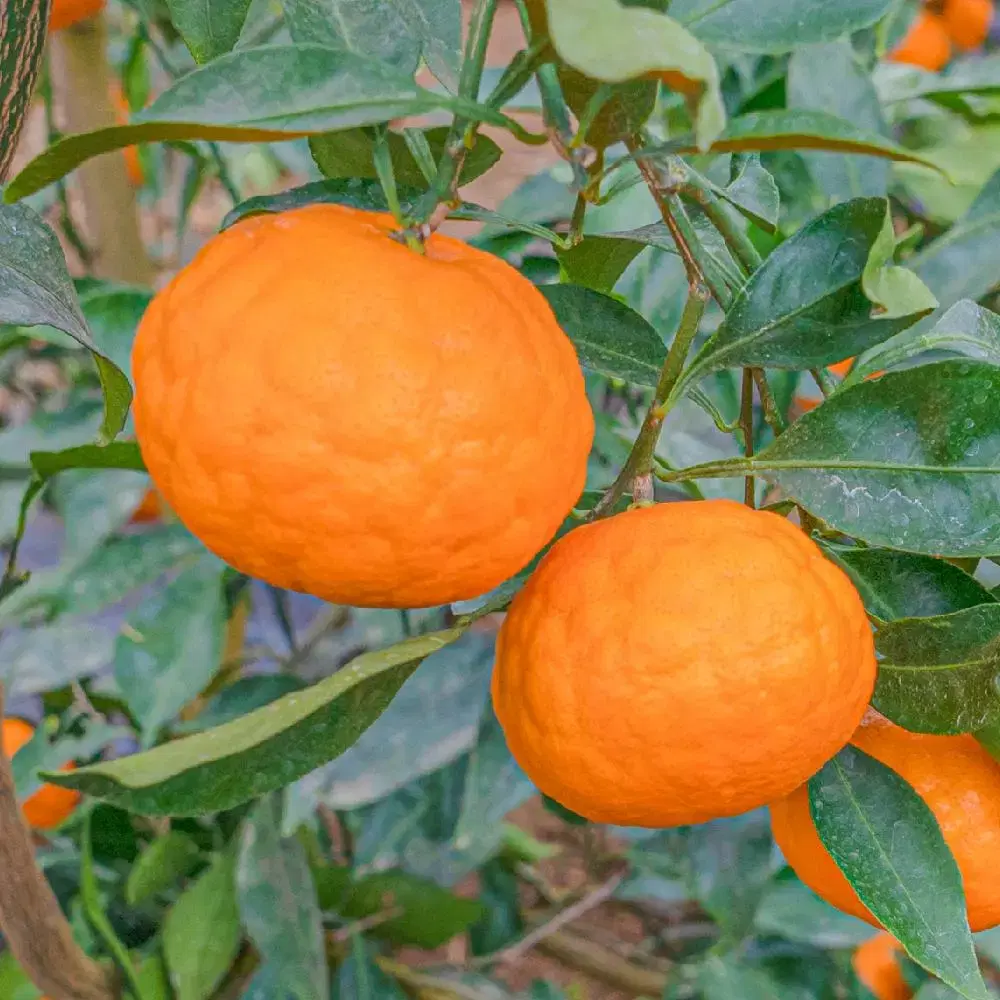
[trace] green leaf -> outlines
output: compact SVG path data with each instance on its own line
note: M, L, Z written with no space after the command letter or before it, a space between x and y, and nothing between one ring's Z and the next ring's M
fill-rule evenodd
M100 443L110 443L124 426L132 396L131 387L125 374L98 347L92 338L78 303L59 243L53 231L29 207L22 205L0 205L0 322L25 326L47 325L63 331L91 352L96 363L104 395L104 417L98 437Z
M290 694L227 724L127 757L79 769L66 775L45 775L46 780L72 787L145 815L197 815L225 810L290 783L342 753L380 715L405 680L426 656L456 640L465 630L460 627L413 638L383 650L362 654L334 675L301 692Z
M941 168L931 159L897 144L878 134L857 127L852 123L827 112L813 110L781 109L748 113L733 119L711 145L711 152L739 152L795 150L824 150L832 152L867 154L895 161L917 163L941 172ZM697 152L697 145L679 139L660 148L667 153ZM647 155L654 156L658 152L654 148Z
M642 7L624 7L616 0L547 0L549 32L558 54L569 65L592 79L608 83L617 83L660 72L679 74L676 88L689 91L694 99L694 129L698 145L705 149L725 126L725 113L719 88L718 69L712 56L700 42L670 16Z
M979 299L992 289L998 282L996 268L990 265L1000 246L1000 169L987 182L967 212L948 231L912 257L907 263L927 285L945 308L962 299Z
M339 966L332 996L333 1000L406 1000L406 995L390 976L384 973L376 963L374 954L359 933L351 936L351 949L349 955Z
M656 384L666 355L666 348L656 330L637 313L616 299L582 286L570 285L540 286L540 290L551 306L558 322L573 342L584 367L639 385L652 386Z
M886 135L887 129L878 96L869 76L846 37L834 41L796 48L788 64L787 92L788 106L793 109L814 110L835 114L872 134ZM833 202L838 202L857 197L885 197L890 173L888 162L880 158L826 153L805 153L804 157L809 170L819 186Z
M720 368L752 365L774 368L804 369L828 364L853 356L910 324L931 309L930 298L906 290L900 295L896 278L882 280L885 245L883 235L888 216L885 199L857 199L832 208L793 235L772 252L734 300L721 326L698 354L675 391L680 394L687 385ZM883 317L864 292L866 283L890 298ZM912 314L899 314L906 309L907 295L912 303Z
M378 924L370 933L388 940L397 945L410 945L427 949L440 947L484 916L485 908L478 901L459 898L432 882L401 871L388 871L367 876L353 887L340 907L342 916L353 919L363 919L377 913L399 909L401 914Z
M182 894L166 915L162 932L164 953L172 986L178 1000L207 1000L212 996L238 954L242 937L235 883L235 859L231 851L219 857L210 869Z
M894 265L893 260L896 242L891 213L886 211L883 226L872 248L862 276L862 289L875 308L872 313L882 318L891 319L929 313L938 306L937 299L915 273L903 267Z
M0 643L0 678L6 687L8 696L35 694L60 688L74 681L96 673L108 665L113 652L114 634L109 628L94 623L84 624L61 622L50 626L8 633Z
M920 324L893 337L862 355L842 384L845 388L873 374L893 367L926 354L929 360L938 360L948 357L966 357L1000 366L1000 316L968 300L961 300L950 308L928 329Z
M328 974L321 917L313 881L302 844L295 838L281 838L279 797L271 795L262 800L245 820L240 837L240 849L236 875L239 910L248 933L268 970L272 997L289 996L302 1000L327 1000L329 993Z
M932 618L903 619L881 626L876 634L876 648L880 656L879 669L873 704L886 717L909 731L940 734L966 733L982 728L1000 715L1000 604L993 602Z
M995 597L971 576L953 564L934 557L879 548L853 548L820 542L825 551L850 577L862 598L869 614L885 622L903 618L923 618L943 615L995 601Z
M103 446L95 445L83 445L56 451L35 451L30 454L30 461L33 469L40 478L47 479L59 472L70 469L118 469L142 472L146 471L138 445L130 441L120 441Z
M894 0L839 0L835 3L817 3L813 0L671 0L670 13L708 45L750 52L779 54L809 43L827 41L874 24L890 10Z
M761 163L758 153L742 154L736 153L731 156L730 183L724 188L716 188L717 193L727 200L751 221L768 233L774 233L777 225L780 206L780 193L774 177Z
M749 464L829 526L872 544L931 555L962 557L1000 553L1000 410L994 405L1000 370L977 362L946 361L888 374L838 393L796 422Z
M516 941L524 931L524 923L521 912L520 882L505 860L493 859L480 868L478 875L480 899L484 905L484 913L469 929L469 937L472 954L478 956L498 951ZM523 831L513 826L520 836Z
M80 302L82 311L91 331L92 337L101 352L111 360L126 375L130 374L131 349L137 327L152 297L151 290L129 287L99 287L82 295Z
M237 50L179 78L130 124L69 136L51 145L8 183L3 198L13 203L57 180L93 156L138 143L202 139L236 142L263 142L288 140L331 131L379 123L443 108L469 114L485 122L506 127L512 123L499 112L417 86L411 78L388 65L324 46L309 44L276 44Z
M838 949L845 950L852 949L872 936L871 926L835 908L824 901L799 881L777 881L764 897L755 915L755 926L759 934L779 937L827 950Z
M611 293L619 279L631 263L647 246L639 240L619 238L617 233L608 235L588 235L572 247L556 250L564 280L569 284L581 286L603 294ZM545 295L547 286L539 286Z
M199 850L196 844L186 835L177 831L170 831L151 842L143 851L130 869L125 885L125 897L130 906L135 906L168 889L192 870L199 858Z
M319 43L385 62L412 76L422 56L435 76L452 90L456 90L461 56L461 10L459 0L372 0L360 4L353 0L285 0L285 16L293 41Z
M698 970L697 985L705 1000L732 1000L738 996L741 1000L785 1000L781 986L762 970L743 962L736 955L722 956L712 955L703 962Z
M194 733L227 723L268 704L283 696L304 689L305 683L296 677L285 674L260 674L243 677L226 687L211 699L194 719L172 726L173 732L180 734Z
M370 129L358 128L313 136L309 141L310 148L317 165L324 176L330 179L359 178L376 180L373 157L374 141ZM402 135L389 130L386 137L395 178L400 185L411 185L421 190L426 189L426 181L420 168ZM465 185L485 173L501 159L502 151L494 140L484 135L477 135L462 164L460 183ZM445 126L437 126L423 131L436 162L443 154L449 129Z
M990 995L982 981L969 930L960 873L929 807L899 775L854 747L848 745L809 782L810 810L821 840L862 901L914 960L970 1000L988 1000Z
M180 34L197 63L206 63L231 51L238 41L250 7L250 0L166 0L171 22Z
M149 745L165 725L208 685L220 666L226 608L222 584L223 565L216 557L206 554L180 573L165 589L144 601L118 637L115 654L115 679L142 731L144 743Z

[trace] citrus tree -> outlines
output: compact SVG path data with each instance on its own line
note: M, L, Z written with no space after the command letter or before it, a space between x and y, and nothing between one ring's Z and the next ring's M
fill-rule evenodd
M0 589L0 997L11 1000L285 1000L733 998L988 1000L1000 982L1000 603L1000 316L991 310L1000 281L999 58L989 55L993 4L980 0L284 0L130 0L125 4L0 0L0 529L8 552Z

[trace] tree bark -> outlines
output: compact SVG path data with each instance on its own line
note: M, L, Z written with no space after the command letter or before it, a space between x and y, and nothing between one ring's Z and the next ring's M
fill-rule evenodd
M49 13L49 0L0 0L0 182L6 179L40 67Z

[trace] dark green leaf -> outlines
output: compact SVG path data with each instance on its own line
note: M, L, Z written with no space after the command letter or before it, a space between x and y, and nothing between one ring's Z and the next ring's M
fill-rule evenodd
M608 83L620 83L655 73L669 71L683 79L677 84L695 98L693 115L698 143L704 148L719 134L725 123L725 112L721 98L717 65L708 50L672 17L641 7L624 8L615 0L547 0L549 31L555 48L566 63L592 79Z
M797 48L788 65L787 97L790 108L830 112L873 134L885 135L887 130L878 96L868 73L860 63L850 42L845 37L834 41ZM889 176L889 163L883 159L846 154L819 153L804 153L809 170L818 184L833 202L838 202L857 197L882 197L886 195Z
M1000 245L1000 171L997 171L987 182L965 215L945 233L911 258L907 263L930 288L944 307L950 306L962 299L979 299L996 285L998 279L996 268L990 265Z
M169 972L170 981L178 1000L209 1000L229 969L239 950L242 936L235 886L235 859L230 851L216 859L212 867L182 894L166 915L162 932L164 953Z
M775 936L825 949L853 949L873 934L870 925L840 911L824 901L799 881L776 882L763 899L755 915L755 926L759 934Z
M914 552L955 557L1000 553L1000 413L995 402L1000 370L977 362L946 361L893 373L840 392L796 422L752 462L766 478L780 485L782 491L833 527L869 543Z
M566 282L606 294L611 292L619 279L636 256L646 248L639 240L620 239L615 236L592 235L586 237L570 248L558 250L557 255Z
M250 0L166 0L171 22L180 34L197 63L206 63L231 51L239 39L250 5Z
M943 559L879 548L854 548L824 544L825 550L848 574L864 601L868 613L883 621L905 618L918 618L943 615L995 601L989 591L961 569Z
M835 3L817 3L813 0L672 0L670 9L672 16L678 19L706 44L750 52L781 53L811 42L828 41L873 24L890 10L894 0L839 0Z
M719 368L752 365L775 368L803 369L832 363L856 354L909 325L933 308L933 298L920 287L897 299L893 274L901 269L885 265L885 226L891 226L885 199L857 199L832 208L780 245L763 263L736 298L721 326L696 357L677 390ZM879 309L873 306L872 284L892 302Z
M618 300L585 287L570 285L540 286L561 327L573 341L583 366L640 385L655 386L666 355L666 349L658 333L645 319Z
M170 831L151 842L143 851L130 870L125 885L125 898L130 905L136 905L171 887L181 878L187 875L198 861L199 847L186 835L177 831Z
M81 307L91 331L92 337L101 352L111 360L126 375L130 375L130 360L132 344L137 327L152 297L152 293L147 289L111 287L95 289L81 296Z
M63 138L29 163L5 188L5 201L15 202L57 180L93 156L138 143L200 139L239 142L279 141L388 121L441 108L470 113L487 122L504 126L511 124L501 113L418 87L410 78L389 65L319 45L274 44L232 52L180 78L130 124Z
M453 91L457 86L461 47L461 10L459 0L372 0L360 4L353 0L286 0L285 15L293 41L319 43L385 62L410 75L415 73L422 55L434 75Z
M101 443L111 442L124 426L132 395L127 376L95 344L79 307L60 246L54 233L31 209L23 205L0 206L0 322L24 326L47 325L63 331L89 350L94 356L105 397L104 417L99 436Z
M376 963L374 954L361 935L352 935L350 953L338 969L337 975L332 996L334 1000L406 1000L406 995L391 977L384 973Z
M483 905L477 901L459 898L432 882L401 871L388 871L367 876L353 887L340 907L341 912L346 918L361 919L377 913L400 909L400 914L379 924L370 932L400 945L411 945L427 949L439 947L483 917L485 911Z
M287 674L255 675L244 677L229 685L211 699L193 720L173 726L173 731L179 734L199 732L235 720L247 713L267 705L281 697L303 689L305 682Z
M496 858L485 864L479 871L479 885L480 899L485 909L481 916L469 929L469 937L472 953L477 956L498 951L512 943L523 933L524 923L521 915L520 882L507 864Z
M95 765L64 775L45 775L48 779L148 815L187 815L209 813L227 809L288 784L346 750L383 711L402 684L425 657L456 640L465 629L455 628L410 639L384 650L362 654L331 677L299 693L290 694L225 725L163 745L137 755Z
M244 822L236 875L239 909L248 934L269 971L271 994L276 997L290 996L303 1000L326 1000L329 994L328 974L321 917L313 881L302 844L297 838L282 838L279 797L271 795L262 800Z
M907 730L926 733L953 734L975 731L1000 715L1000 604L993 602L933 618L904 619L881 626L876 635L876 648L880 657L878 678L873 703L881 713Z
M66 469L122 469L142 472L146 471L138 446L135 442L123 441L102 446L96 445L84 445L57 451L33 451L30 456L31 465L38 476L44 480Z
M763 230L772 234L777 226L780 204L780 194L776 181L770 172L761 164L759 154L754 153L746 154L736 153L732 155L730 184L724 188L718 189L718 193Z
M361 178L376 180L373 159L373 139L370 129L358 128L310 137L309 144L314 158L323 175L330 179ZM391 131L386 135L394 174L398 184L426 188L426 180L402 135ZM500 147L486 135L479 135L462 163L461 184L468 183L483 174L499 161L502 154ZM424 134L434 158L438 160L444 151L448 130L444 125L425 130Z
M821 840L862 901L916 961L970 1000L988 1000L990 995L983 982L974 953L967 917L960 873L932 813L915 791L896 773L854 747L847 746L809 782L810 809Z

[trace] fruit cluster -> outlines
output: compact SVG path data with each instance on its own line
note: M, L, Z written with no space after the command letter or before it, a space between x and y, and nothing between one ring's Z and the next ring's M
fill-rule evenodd
M899 45L890 55L891 60L935 71L942 69L950 60L954 50L969 51L979 48L987 38L994 19L993 0L935 0L926 4L924 9L917 16Z

